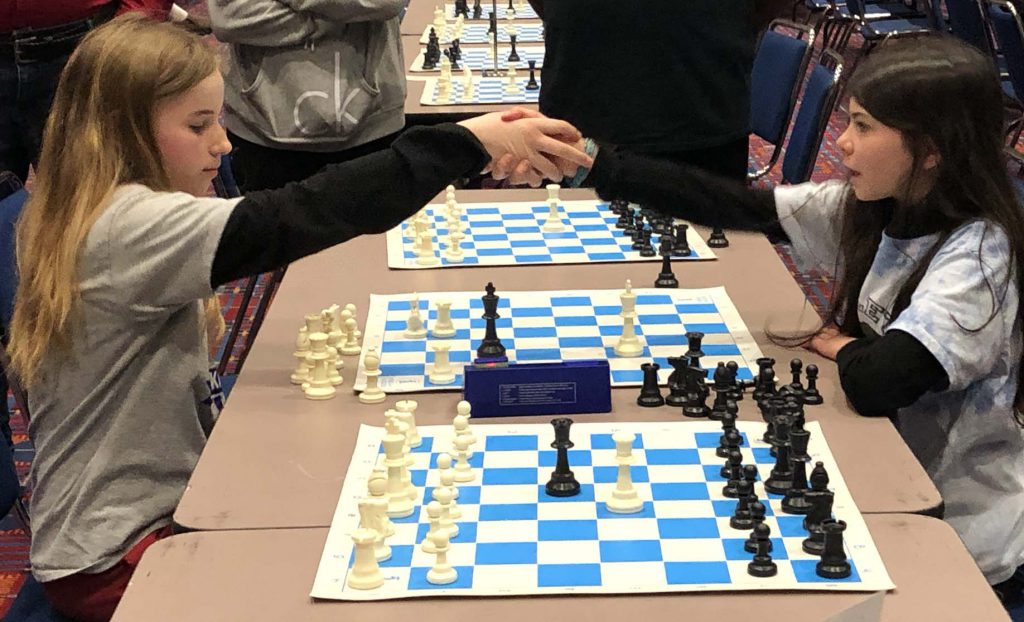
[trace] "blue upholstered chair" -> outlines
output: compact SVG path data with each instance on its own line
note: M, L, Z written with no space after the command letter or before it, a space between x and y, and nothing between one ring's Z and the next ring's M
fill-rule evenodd
M812 174L823 136L839 95L843 64L842 57L832 50L823 50L817 65L811 71L806 81L801 102L786 148L782 166L783 182L796 184L808 181Z

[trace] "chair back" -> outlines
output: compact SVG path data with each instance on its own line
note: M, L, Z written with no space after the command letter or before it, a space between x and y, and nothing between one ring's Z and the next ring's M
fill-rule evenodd
M949 18L951 33L958 38L990 55L992 51L988 31L985 24L983 12L978 0L944 0Z
M777 161L790 121L800 87L814 44L815 31L810 26L784 20L774 20L761 38L752 70L751 87L752 96L750 125L753 133L775 147L769 162L763 169L748 175L749 179L755 179L767 173ZM780 28L794 31L795 35L782 32Z
M213 180L214 189L218 197L225 198L234 198L240 196L240 192L233 174L231 166L231 159L229 154L223 154L221 158L217 176Z
M1006 68L1017 99L1024 100L1024 25L1022 25L1020 16L1014 4L1006 0L982 0L993 32L1006 64Z
M838 98L843 67L843 58L833 50L823 50L818 63L811 71L804 88L803 97L788 142L782 166L783 182L788 183L802 183L810 179L827 125Z

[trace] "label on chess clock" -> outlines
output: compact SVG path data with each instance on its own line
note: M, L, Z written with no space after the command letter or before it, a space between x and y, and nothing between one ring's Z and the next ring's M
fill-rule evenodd
M574 404L577 400L577 384L573 382L546 382L544 383L528 383L502 384L498 386L499 395L498 399L501 406L529 405L560 404Z
M611 411L609 364L605 359L546 363L509 364L505 366L467 366L465 370L465 397L473 406L473 416L488 417L563 414L600 413Z

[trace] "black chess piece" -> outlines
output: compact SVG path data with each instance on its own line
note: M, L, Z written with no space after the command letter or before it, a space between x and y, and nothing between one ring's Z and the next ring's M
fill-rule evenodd
M793 479L793 472L790 460L790 446L788 440L777 444L777 450L776 462L769 477L764 483L765 491L776 494L784 494L792 487Z
M766 511L765 505L760 500L752 500L749 504L749 510L751 515L751 519L754 525L752 529L757 530L758 526L764 523ZM757 553L757 543L754 536L756 532L752 532L744 544L744 550L750 553ZM772 545L769 539L767 551L772 551Z
M526 91L539 90L540 86L536 79L536 60L528 60L529 74L529 78L525 87Z
M550 445L557 450L556 467L545 487L548 495L558 497L567 497L579 494L581 487L569 467L568 456L568 450L575 445L569 438L570 428L573 422L568 418L556 418L551 421L555 435L555 439Z
M644 407L659 407L665 405L665 398L661 395L658 383L658 371L661 367L656 363L644 363L640 366L643 373L643 385L640 394L637 399L637 404Z
M485 321L485 334L477 351L477 357L483 359L492 359L505 360L505 348L497 337L495 321L500 317L497 312L499 297L495 293L495 288L489 281L485 289L485 294L482 298L484 310L482 317Z
M729 399L737 402L743 400L743 385L738 377L739 371L739 366L737 362L733 360L731 360L726 363L726 368L729 374L729 378L731 387L729 393Z
M739 530L749 530L753 528L754 524L751 516L749 507L751 502L756 499L752 494L753 484L744 479L738 482L737 486L738 498L736 507L733 514L730 518L730 527Z
M751 483L752 486L757 481L758 477L758 471L756 465L748 464L743 467L743 475L745 480ZM756 491L752 488L751 494L756 496Z
M806 463L802 460L794 460L793 467L792 485L786 492L781 504L784 513L798 515L805 515L811 510L811 503L807 501L805 494L808 488L808 484L806 470Z
M824 534L824 545L821 559L816 565L816 574L824 578L833 579L841 579L849 577L853 571L845 553L843 541L843 533L847 527L844 521L830 518L822 522L822 530Z
M451 46L449 49L445 50L444 54L449 59L452 71L460 71L461 67L458 62L457 54Z
M743 467L742 463L743 457L738 445L727 450L727 459L720 471L720 475L725 478L729 479L733 478L734 471L739 470L741 477Z
M497 33L497 17L494 11L489 11L489 25L487 33L489 35L493 35Z
M803 364L802 360L798 358L795 358L790 361L790 369L792 376L792 381L789 386L797 393L802 393L804 389L801 379L803 368Z
M714 227L710 236L707 242L709 247L714 248L723 248L729 246L729 242L725 235L724 230L720 227Z
M653 257L658 255L653 247L651 239L653 230L647 229L644 230L639 251L640 257Z
M743 482L742 459L742 453L737 449L731 449L727 465L729 471L727 483L723 488L722 495L727 498L740 498L739 484ZM737 453L739 456L735 457Z
M685 393L685 387L683 381L683 373L688 363L684 357L668 357L667 362L672 366L673 370L668 379L669 394L666 398L666 404L673 407L682 408L686 404Z
M706 372L701 368L692 366L694 359L690 359L690 365L684 369L684 384L686 396L686 402L681 413L688 418L708 418L711 410L706 403L709 393L706 385Z
M754 390L752 396L755 401L759 401L766 396L775 395L776 393L774 366L776 361L770 357L762 357L755 360L759 368Z
M683 223L676 226L675 232L673 237L675 245L673 255L685 256L691 255L692 251L688 244L687 233L689 228L687 224Z
M513 0L509 0L507 8L508 12L509 11L515 12L515 9Z
M817 462L809 477L811 488L804 493L805 498L811 506L803 521L803 526L809 533L809 537L803 541L802 547L805 552L816 555L821 555L824 548L824 533L821 528L822 522L831 517L834 498L834 493L827 488L828 480L828 475L821 462Z
M518 63L521 59L517 51L517 34L510 34L510 45L511 49L507 59L511 63Z
M482 19L482 8L480 0L474 0L473 11L472 15L473 19Z
M460 15L467 19L469 18L469 13L468 0L455 0L454 7L454 17L459 17Z
M806 368L806 375L807 385L804 390L803 397L803 403L811 405L819 405L823 403L823 399L819 391L816 386L819 371L817 366L813 364L809 364Z
M770 528L766 525L762 523L755 526L753 530L752 538L755 544L755 554L752 561L748 565L748 574L755 577L764 578L775 576L778 571L777 565L772 559L770 553L771 549Z
M679 283L672 271L671 262L671 256L666 254L662 258L663 260L661 270L654 284L655 288L678 288Z
M699 367L699 361L705 354L702 350L702 341L705 336L704 333L697 331L690 331L684 334L688 342L688 349L684 356L690 360L690 366ZM697 365L694 364L694 359L697 359Z
M791 458L795 461L805 461L809 459L807 451L810 436L810 432L801 428L792 428L789 433L791 449Z
M742 443L742 435L734 428L725 431L719 438L720 445L716 450L716 456L724 458L728 458L730 451L739 448Z
M463 58L461 47L461 43L460 39L453 39L451 43L451 49L455 58L461 61Z
M772 429L770 455L776 458L779 446L784 443L789 444L789 432L792 420L784 404L780 405L776 401L775 406L777 412L771 418ZM792 455L792 450L790 446L789 452L790 458Z
M729 392L731 388L729 381L728 371L726 368L725 363L720 361L717 366L713 374L713 388L715 392L715 398L709 418L713 420L722 420L726 413L726 405L729 398Z

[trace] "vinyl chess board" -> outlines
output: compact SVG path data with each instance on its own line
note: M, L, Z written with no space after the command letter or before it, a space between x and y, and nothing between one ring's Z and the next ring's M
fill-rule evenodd
M615 226L618 217L610 210L608 203L592 200L560 201L559 209L565 229L561 232L542 232L541 225L547 220L548 208L543 202L461 203L464 238L459 245L463 252L463 262L451 263L445 256L449 233L443 204L431 204L424 207L434 226L433 237L434 254L440 259L436 266L424 266L417 263L408 221L387 233L388 267L399 269L419 269L454 266L458 267L471 266L559 264L638 261L661 261L660 257L644 257L631 248L632 240ZM675 258L680 261L713 260L716 256L696 231L689 227L686 240L692 252L689 256ZM661 236L652 233L652 245L657 248Z
M440 96L437 77L426 78L420 104L430 106L439 106L463 104L511 104L538 103L540 90L527 90L526 86L529 80L528 73L520 72L515 81L516 88L510 92L507 88L509 81L506 77L486 77L474 76L471 92L467 92L461 74L457 74L452 78L450 95L446 98ZM541 83L538 76L537 83Z
M359 526L358 501L367 495L367 481L375 464L383 463L382 428L362 425L311 592L311 597L344 600L373 600L433 596L544 595L574 593L633 593L762 590L880 591L894 588L864 522L844 482L817 423L809 422L811 463L822 461L830 476L829 488L835 491L833 516L848 523L843 542L853 571L847 579L823 579L814 572L818 558L803 552L800 544L807 535L800 516L783 514L780 495L766 495L761 483L769 475L774 462L768 445L760 441L765 423L738 421L745 464L756 463L760 476L754 491L765 506L778 575L767 578L752 577L745 568L753 556L742 548L749 531L735 530L728 524L737 502L721 495L725 480L718 474L724 461L716 455L721 426L714 422L624 423L575 423L571 430L570 466L582 487L579 496L558 498L546 495L545 486L556 461L550 424L481 424L473 420L473 481L458 485L459 533L451 542L447 560L457 569L458 579L449 585L432 585L425 578L435 558L418 547L429 526L424 507L438 481L437 454L449 451L454 433L452 426L421 426L422 445L412 450L411 481L422 493L410 517L393 520L397 532L387 540L393 556L380 564L386 583L372 590L356 590L345 585L354 550L350 533ZM644 505L638 514L612 514L603 505L615 487L617 471L612 433L620 430L634 433L632 477Z
M485 22L467 22L463 25L461 35L458 37L462 45L492 43L494 37L488 33L489 25ZM517 44L544 43L544 31L542 23L521 23L517 21L514 26L517 36ZM439 38L441 43L449 43L453 40L455 32L454 24L448 22L445 27L443 33L431 24L426 26L420 40L423 45L428 43L430 30L434 29ZM506 43L510 42L507 22L498 24L498 41Z
M461 66L467 66L476 73L494 67L494 56L490 47L477 47L473 48L462 48L462 56L459 62ZM516 62L517 69L522 71L528 75L528 61L535 61L538 69L542 67L545 50L543 46L517 46L517 52L520 57L520 61ZM414 73L429 72L436 73L440 70L439 66L431 70L423 69L424 55L422 48L409 70ZM505 71L509 65L508 58L511 48L505 47L498 49L498 68Z
M659 380L663 386L672 370L666 357L682 355L687 349L686 331L704 332L702 364L711 374L719 362L737 361L739 379L752 379L757 372L756 359L763 355L723 287L704 289L633 289L636 298L636 331L644 349L639 357L619 357L612 351L622 332L620 290L500 291L496 329L510 362L530 363L593 359L609 360L612 386L642 386L641 363L653 361L660 365ZM485 330L481 292L418 292L419 308L428 336L416 339L404 337L413 295L372 295L354 389L360 391L366 388L364 358L368 348L375 348L380 356L379 387L389 393L462 389L464 368L474 359ZM443 385L432 384L428 377L435 356L427 344L433 340L449 344L455 383ZM429 334L436 316L436 300L451 301L451 317L456 332L454 338L438 339Z
M531 5L524 1L520 1L513 4L515 17L519 19L537 19L540 17L536 13ZM481 0L482 14L481 19L485 21L489 19L489 13L493 11L493 7L491 2ZM506 19L508 12L508 2L497 2L497 17L502 20ZM455 3L449 3L445 5L445 15L447 19L451 20L455 19ZM469 5L469 12L470 16L468 19L472 20L474 2L470 0Z

